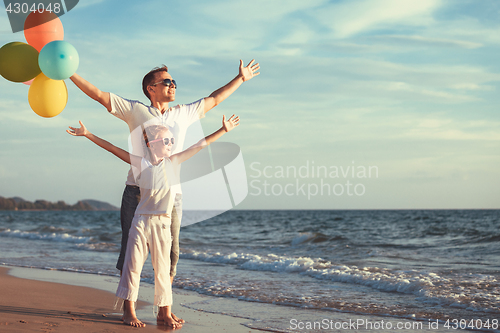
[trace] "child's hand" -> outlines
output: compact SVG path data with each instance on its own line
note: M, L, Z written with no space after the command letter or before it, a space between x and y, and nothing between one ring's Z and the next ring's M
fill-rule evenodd
M239 125L239 116L235 116L234 113L226 122L225 115L223 115L222 125L225 131L228 132L235 128L235 127Z
M69 126L70 130L66 130L66 132L74 136L85 136L91 133L89 132L81 121L79 121L79 123L81 126L80 128L76 128Z

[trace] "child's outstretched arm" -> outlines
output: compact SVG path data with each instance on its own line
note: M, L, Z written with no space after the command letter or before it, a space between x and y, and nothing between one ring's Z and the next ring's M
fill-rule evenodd
M131 164L131 155L126 151L120 148L115 146L109 142L102 139L96 136L86 129L83 123L79 120L80 128L76 128L69 126L70 130L66 130L67 133L74 136L84 136L97 145L113 154L127 163Z
M222 126L220 129L201 140L187 149L179 153L173 155L169 158L173 161L171 162L181 163L192 157L202 149L219 139L222 135L230 131L239 125L239 116L235 116L234 113L227 121L224 115L222 121Z

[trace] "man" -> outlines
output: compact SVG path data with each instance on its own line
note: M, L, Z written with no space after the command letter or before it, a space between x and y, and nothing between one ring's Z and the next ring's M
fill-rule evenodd
M108 92L103 92L75 73L71 78L72 82L87 95L105 107L109 112L127 123L131 133L152 119L156 119L163 124L171 127L176 141L172 150L172 154L182 151L187 127L197 120L204 117L207 112L231 95L244 82L260 74L258 71L260 67L258 63L254 64L254 59L245 68L241 59L238 75L227 84L216 90L209 96L187 105L178 105L170 108L168 104L174 101L177 88L177 84L169 73L166 66L155 68L144 76L142 84L143 91L152 104L147 106L137 101L127 100ZM136 208L140 200L140 192L135 180L131 169L128 176L125 189L122 197L121 212L122 238L120 255L116 267L122 272L129 231ZM182 214L182 197L180 183L175 190L176 194L171 226L172 242L170 278L172 284L176 272L176 268L179 256L179 236ZM172 317L180 324L185 322L172 313Z

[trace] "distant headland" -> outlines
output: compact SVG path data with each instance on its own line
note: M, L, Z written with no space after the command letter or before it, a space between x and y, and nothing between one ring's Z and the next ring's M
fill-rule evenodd
M71 211L116 211L120 209L106 202L88 199L79 201L73 205L66 204L64 201L51 202L44 200L36 200L35 202L31 202L19 197L7 198L0 196L0 210L31 210L35 211L38 210L42 211L48 210Z

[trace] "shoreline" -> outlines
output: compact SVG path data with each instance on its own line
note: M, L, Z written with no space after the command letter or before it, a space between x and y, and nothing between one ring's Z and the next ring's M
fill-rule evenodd
M70 332L74 333L93 332L120 332L124 330L137 330L147 332L151 330L173 331L169 327L156 325L155 315L153 312L154 286L146 283L141 283L139 298L137 305L137 315L147 326L143 328L136 328L124 325L120 320L121 312L114 308L118 299L114 294L119 278L115 276L76 272L1 265L0 270L0 282L6 291L0 299L0 332L5 328L10 332ZM226 332L243 333L268 331L275 332L339 332L352 331L352 327L346 324L362 320L368 323L390 323L395 326L399 323L408 325L404 332L413 333L425 331L429 324L423 321L353 313L298 308L265 303L240 301L236 299L203 295L193 291L173 288L174 298L173 313L187 321L182 328L175 330L187 333ZM328 329L308 329L307 325L313 325L330 322ZM368 329L359 327L353 331L385 331L378 329ZM247 316L237 316L229 314L235 309ZM449 332L440 325L438 329L430 329L434 332Z
M0 266L0 283L4 290L0 299L0 331L6 329L10 332L70 332L74 333L93 332L119 332L125 330L138 330L146 332L152 330L172 331L169 327L156 325L152 303L148 302L149 298L153 299L154 287L141 284L140 297L137 304L137 315L148 326L140 329L124 325L120 320L121 315L119 310L113 308L118 299L114 294L119 278L111 276L88 274L31 268L7 266ZM209 313L184 307L181 303L190 303L202 301L205 297L192 292L174 289L174 313L187 321L182 328L177 330L187 333L228 332L243 333L259 331L241 325L249 319L237 318L220 314Z

